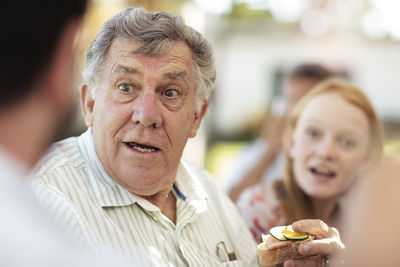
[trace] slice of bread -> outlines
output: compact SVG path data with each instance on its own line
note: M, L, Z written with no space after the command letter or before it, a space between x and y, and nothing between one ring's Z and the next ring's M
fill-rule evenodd
M305 242L308 242L312 240L311 235L308 239L300 241L280 241L276 240L277 244L269 246L265 240L257 246L258 255L259 257L259 261L260 265L265 267L274 265L292 259L300 258L304 257L299 254L298 249L299 245ZM269 235L267 238L275 239Z

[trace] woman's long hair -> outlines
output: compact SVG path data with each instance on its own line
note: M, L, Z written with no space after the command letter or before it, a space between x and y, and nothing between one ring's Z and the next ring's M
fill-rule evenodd
M365 114L368 119L370 127L370 148L368 152L368 157L373 160L379 159L382 153L383 147L383 130L382 125L372 105L366 96L362 91L351 84L341 79L333 78L325 81L317 85L298 102L293 109L289 118L289 123L286 129L285 138L287 141L290 135L294 133L298 120L307 104L315 97L322 94L334 94L339 96L346 101L359 108ZM311 205L311 201L310 197L306 195L296 182L293 171L293 161L286 145L285 150L285 167L283 180L288 199L288 207L290 216L292 221L309 218L316 218Z

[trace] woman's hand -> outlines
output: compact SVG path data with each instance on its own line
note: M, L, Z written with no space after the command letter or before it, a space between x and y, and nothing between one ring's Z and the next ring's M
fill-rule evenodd
M300 266L305 267L322 267L327 266L326 261L329 258L335 257L342 254L345 249L345 245L341 242L340 235L337 229L329 226L321 220L315 219L299 220L291 225L296 232L305 232L314 236L316 238L309 242L300 244L299 249L299 253L306 257L301 259L285 261L284 266L287 267L296 267Z

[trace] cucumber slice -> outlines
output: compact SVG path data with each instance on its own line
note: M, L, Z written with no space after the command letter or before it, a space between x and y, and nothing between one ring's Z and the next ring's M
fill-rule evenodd
M305 233L299 233L294 231L291 225L288 225L282 232L284 233L282 233L286 240L304 240L309 238L309 235Z
M286 229L286 226L277 226L272 228L271 228L269 232L271 236L278 240L283 241L287 240L282 232L283 231Z
M309 235L305 234L306 235L292 236L285 236L286 240L290 240L297 241L305 240L309 238Z
M292 236L291 236L286 237L285 235L286 240L299 241L308 239L309 235L305 234L307 235Z

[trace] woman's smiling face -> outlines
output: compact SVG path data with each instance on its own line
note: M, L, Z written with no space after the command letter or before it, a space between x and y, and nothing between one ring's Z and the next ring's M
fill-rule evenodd
M327 199L338 196L346 190L363 167L367 160L368 152L370 146L371 132L368 119L364 112L356 106L346 101L338 95L331 93L325 93L316 96L306 105L298 120L296 127L292 133L289 145L289 154L293 161L293 172L296 182L299 186L309 197L317 199Z

